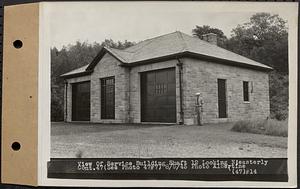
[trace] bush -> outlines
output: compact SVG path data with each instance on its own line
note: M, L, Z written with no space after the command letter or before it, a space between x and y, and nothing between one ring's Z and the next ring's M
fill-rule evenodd
M279 73L279 72L274 71L270 73L270 114L271 112L270 118L280 120L286 120L288 117L288 109L289 103L288 105L289 95L289 90L288 92L289 87L288 74Z
M266 119L264 120L249 120L237 121L233 126L231 129L232 131L249 133L262 134L276 136L288 137L288 124L287 120L285 121L280 121L273 119Z
M64 120L64 116L63 103L62 105L59 101L55 100L52 99L51 104L51 121L62 121Z
M270 135L276 136L280 136L287 137L288 135L288 122L287 120L283 121L279 121L274 119L269 119L264 126L265 126L265 134Z

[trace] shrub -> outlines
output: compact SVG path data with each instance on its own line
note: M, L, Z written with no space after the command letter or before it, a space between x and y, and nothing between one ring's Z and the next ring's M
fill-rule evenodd
M269 119L264 126L265 126L265 134L269 135L278 136L282 136L287 137L288 135L288 122L287 120L283 121L279 121L274 119Z
M52 100L51 103L51 121L63 121L64 119L63 104L62 105L59 101L55 100Z
M280 136L287 137L288 133L288 124L287 120L285 121L280 121L273 119L266 119L264 120L249 120L237 121L233 126L231 129L232 131L241 132L251 133L260 134L271 135L276 136Z
M271 112L270 118L280 120L284 120L288 118L288 110L289 102L288 104L289 96L289 90L288 92L289 86L289 78L288 74L281 73L276 71L272 71L269 76L270 86L270 114Z

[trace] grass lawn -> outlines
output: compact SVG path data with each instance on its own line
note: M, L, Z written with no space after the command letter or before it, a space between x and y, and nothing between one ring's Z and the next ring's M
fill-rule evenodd
M233 126L231 130L233 131L240 132L244 132L269 135L275 136L279 136L286 137L288 136L288 122L287 120L283 121L279 121L274 119L262 119L260 120L245 120L236 122Z
M109 124L70 123L51 123L51 158L72 158L76 157L91 158L114 158L118 157L141 158L168 157L179 157L183 158L194 157L247 157L282 158L287 157L287 137L283 137L246 133L240 133L231 131L233 123L219 124L209 124L202 126L190 126L172 125L168 126L135 124L131 125Z

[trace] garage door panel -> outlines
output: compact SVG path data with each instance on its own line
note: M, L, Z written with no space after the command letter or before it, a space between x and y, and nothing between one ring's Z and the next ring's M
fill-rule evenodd
M153 95L155 90L155 85L150 84L152 85L148 84L147 91L147 96L155 96Z
M146 75L147 81L149 84L154 84L155 82L155 73L150 73Z
M76 83L72 84L72 121L89 121L90 119L90 82L82 82L80 83Z
M173 74L173 72L168 72L167 76L168 80L169 85L171 83L175 84L176 82L175 70Z
M167 102L168 96L161 96L157 98L155 99L157 99L155 103L160 107L162 107L168 104L168 100Z
M176 103L176 97L174 96L168 96L167 100L168 104L172 104Z
M166 83L167 82L168 72L162 71L157 71L156 74L155 79L156 83Z
M171 95L176 93L176 84L174 83L169 83L167 86L168 90L167 88L167 92L169 96L173 96L174 95Z
M141 112L143 122L161 122L176 123L176 90L175 69L173 68L170 69L166 69L148 72L142 73L141 78L141 93L142 97L141 100L142 108Z

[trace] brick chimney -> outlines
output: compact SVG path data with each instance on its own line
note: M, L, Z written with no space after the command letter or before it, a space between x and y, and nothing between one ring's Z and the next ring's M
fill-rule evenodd
M211 33L206 34L202 35L202 40L206 41L214 45L217 45L217 34Z

